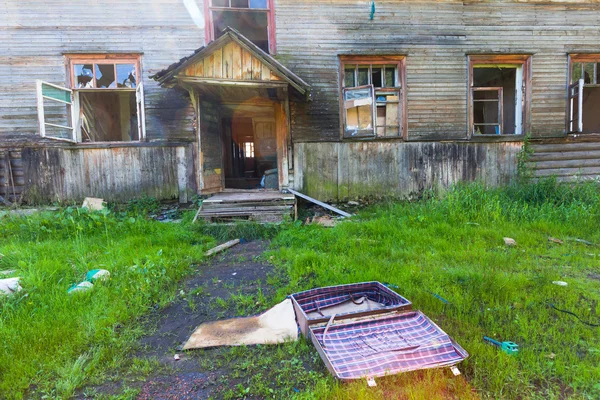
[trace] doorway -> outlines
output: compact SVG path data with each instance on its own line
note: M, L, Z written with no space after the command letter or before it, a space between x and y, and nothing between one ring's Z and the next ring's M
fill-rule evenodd
M256 108L250 113L240 105L228 105L223 107L221 115L221 131L223 147L223 162L225 177L225 188L234 189L279 189L277 154L276 125L272 106Z

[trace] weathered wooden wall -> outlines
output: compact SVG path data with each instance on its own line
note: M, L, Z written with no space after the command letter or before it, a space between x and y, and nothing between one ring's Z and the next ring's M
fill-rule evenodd
M294 166L294 184L296 189L323 201L334 201L376 196L410 197L432 188L445 188L455 183L469 181L481 181L487 185L494 186L508 183L516 176L517 162L517 155L523 144L518 142L492 143L471 143L429 142L403 143L390 142L297 143L295 147Z
M600 52L599 34L600 4L596 1L585 0L565 1L519 0L472 1L454 0L423 1L415 0L377 0L374 20L369 20L370 9L368 1L323 0L276 0L277 44L279 60L312 85L313 103L292 105L294 141L336 141L340 139L338 54L407 54L406 73L408 93L408 140L465 138L467 130L467 54L501 53L518 54L532 54L532 87L531 130L536 137L564 134L566 112L567 52Z
M532 171L534 177L539 178L555 177L560 182L570 182L580 180L598 180L600 176L600 144L597 138L595 140L591 140L584 135L580 135L577 137L572 137L568 139L557 139L532 142L531 149L533 153L529 158L529 167Z
M160 199L177 199L186 200L187 195L196 191L193 170L192 145L174 146L129 146L114 148L87 148L49 147L25 147L21 151L25 180L23 194L28 203L45 203L59 201L79 201L86 197L98 197L110 201L125 201L146 195Z
M146 1L139 0L121 1L112 0L76 1L9 0L2 3L0 24L0 141L7 141L9 137L36 141L38 128L36 109L35 80L40 79L59 85L66 85L66 71L63 53L142 53L141 66L145 91L147 135L149 139L168 138L193 138L193 111L188 98L175 91L158 88L156 84L149 76L185 56L204 44L204 29L196 26L181 0L168 0Z

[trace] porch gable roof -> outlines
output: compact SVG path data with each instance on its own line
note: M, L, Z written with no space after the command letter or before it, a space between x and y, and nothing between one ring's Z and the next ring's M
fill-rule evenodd
M197 79L209 83L217 84L231 82L277 84L288 84L302 95L308 96L311 86L270 55L261 49L233 28L227 27L224 35L205 46L198 49L190 55L149 77L159 82L161 86L171 87L176 85L179 80Z

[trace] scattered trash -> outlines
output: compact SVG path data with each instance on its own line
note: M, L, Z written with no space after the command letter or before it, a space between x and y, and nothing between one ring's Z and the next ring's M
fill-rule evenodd
M205 254L208 257L219 253L236 245L240 243L240 239L235 239L230 241L229 241L207 251Z
M578 315L573 312L570 311L557 308L551 301L548 301L548 306L552 308L557 311L574 316L575 317L582 323L588 326L593 327L600 327L600 323L594 323L586 321L585 321Z
M450 304L451 303L447 300L443 298L435 293L428 291L428 293L429 293L441 301L446 304Z
M503 238L505 245L510 246L512 247L517 245L517 243L514 239L506 237Z
M180 355L179 354L175 354L174 356L174 360L177 361L181 360L180 359Z
M348 201L347 204L349 206L355 206L355 207L360 205L360 203L356 201Z
M110 278L110 273L108 270L100 269L93 269L95 270L90 270L86 275L86 280L90 282L99 281L104 281Z
M82 282L78 284L75 284L68 289L67 293L70 294L81 292L85 292L88 291L93 288L94 285L91 282L85 281Z
M480 224L475 222L466 222L465 224L467 225L480 226Z
M451 366L450 368L452 372L455 375L453 376L457 376L461 374L460 370L455 366Z
M568 283L563 281L553 281L552 283L555 285L566 287L564 286L568 286Z
M19 283L20 278L18 277L14 278L1 279L0 282L0 294L9 295L13 294L22 290L22 288Z
M551 359L553 359L557 356L553 353L551 353L546 356L547 357Z
M369 387L376 387L377 385L375 379L372 377L368 377L367 379L367 383Z
M486 336L485 335L483 339L491 344L501 348L501 350L510 355L517 354L519 350L518 346L516 343L508 341L500 342Z
M327 215L325 216L316 216L311 219L310 217L306 219L305 225L317 224L326 227L335 227L338 221Z
M100 211L104 209L105 208L105 204L103 199L98 198L86 197L82 205L82 208L86 208L90 211Z
M563 244L565 243L561 240L556 238L550 237L548 237L548 241L559 244Z
M296 341L298 337L298 330L291 299L287 299L260 315L252 317L238 318L206 323L199 326L183 346L183 350L221 346L234 346L264 344L278 344L289 340Z
M569 239L574 241L580 243L590 246L594 246L594 243L593 243L589 241L577 238L569 238Z
M235 272L231 274L233 275L231 276L236 276L237 274L237 272Z

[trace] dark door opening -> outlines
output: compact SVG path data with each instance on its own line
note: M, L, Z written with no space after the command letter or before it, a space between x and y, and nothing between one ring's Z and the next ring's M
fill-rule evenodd
M223 117L221 121L224 149L225 187L235 189L278 189L278 179L275 124L274 120L239 116Z

